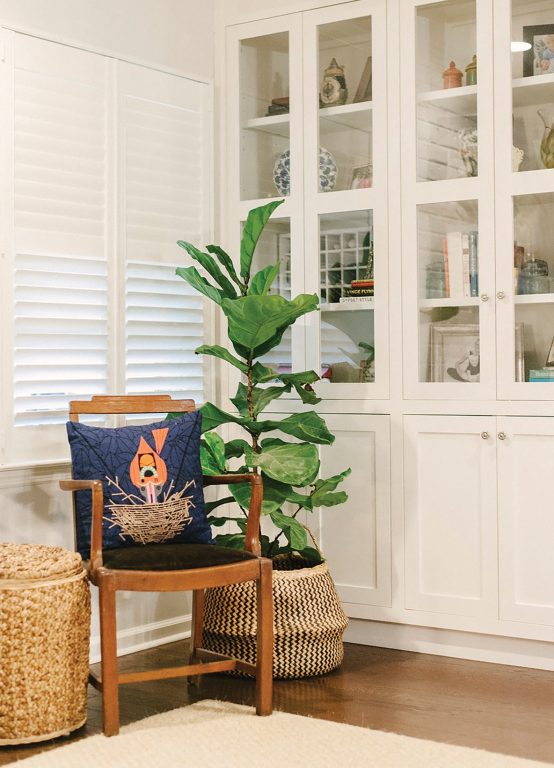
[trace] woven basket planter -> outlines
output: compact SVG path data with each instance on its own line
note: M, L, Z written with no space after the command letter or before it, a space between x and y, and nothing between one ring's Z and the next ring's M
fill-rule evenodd
M27 743L49 739L68 733L85 724L86 714L90 625L90 595L87 577L79 555L57 547L36 545L0 544L0 745Z
M291 563L290 559L281 563L275 558L273 575L274 625L275 636L273 672L274 678L295 678L323 674L339 666L344 656L342 636L348 622L326 564L294 570L275 570ZM206 590L202 647L252 663L256 662L256 591L254 581Z

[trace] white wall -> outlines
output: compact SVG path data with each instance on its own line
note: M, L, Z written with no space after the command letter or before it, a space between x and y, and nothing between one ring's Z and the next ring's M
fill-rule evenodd
M214 0L103 0L0 0L0 24L22 28L53 38L77 43L117 55L208 79L213 78L213 50Z

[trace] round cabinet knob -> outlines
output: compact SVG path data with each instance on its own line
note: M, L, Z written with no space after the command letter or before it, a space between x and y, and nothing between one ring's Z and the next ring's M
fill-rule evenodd
M505 292L503 291L498 291L496 295L497 299L500 300L504 299L505 297Z
M485 440L489 438L490 435L489 434L487 431L483 431L481 434L481 438Z
M498 435L498 439L501 440L505 440L507 436L506 433L502 432L499 432Z
M488 294L482 294L481 297L480 296L482 302L486 302L490 299L489 298Z

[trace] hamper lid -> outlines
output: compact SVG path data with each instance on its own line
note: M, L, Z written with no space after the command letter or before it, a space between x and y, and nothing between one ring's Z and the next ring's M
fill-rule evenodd
M25 580L64 577L79 573L82 569L82 560L80 555L60 547L32 544L0 543L0 588L3 580Z

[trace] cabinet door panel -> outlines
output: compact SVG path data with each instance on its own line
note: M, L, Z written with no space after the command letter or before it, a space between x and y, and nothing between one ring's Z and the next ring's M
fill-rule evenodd
M554 624L554 558L552 553L554 538L554 510L552 498L552 479L554 475L554 419L507 417L498 420L498 430L506 435L498 449L499 475L499 547L500 569L500 618L542 624Z
M406 608L474 616L496 616L496 540L495 419L490 417L408 416L404 418L405 430L405 515L406 557Z
M340 506L320 509L317 525L321 547L326 557L342 601L348 603L384 606L390 605L391 595L390 484L390 437L388 416L348 415L329 415L324 418L336 439L332 446L325 446L321 451L321 477L329 477L351 467L352 473L337 489L347 491L348 501Z

